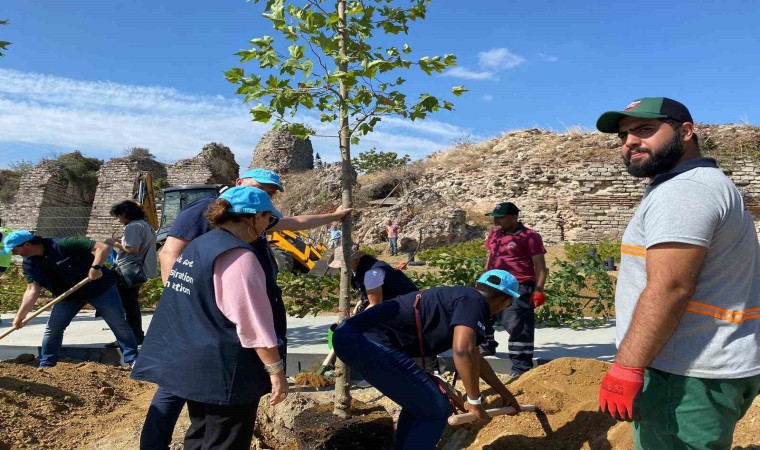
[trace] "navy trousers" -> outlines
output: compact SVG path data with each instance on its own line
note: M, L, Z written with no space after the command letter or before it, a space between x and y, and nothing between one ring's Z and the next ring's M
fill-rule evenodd
M500 323L509 335L508 346L508 352L512 365L512 372L518 375L522 374L533 368L533 361L535 330L535 314L534 309L530 302L530 298L534 290L534 283L526 283L519 286L520 297L514 301L511 306L490 318L491 332L487 334L486 341L483 346L494 350L498 345L493 336L493 328L496 323Z
M344 322L334 331L332 343L337 356L376 388L402 407L397 426L394 449L423 450L435 449L447 423L447 419L452 413L451 408L446 398L432 380L409 355L399 350L381 345L368 339L350 325ZM372 314L372 309L361 314Z

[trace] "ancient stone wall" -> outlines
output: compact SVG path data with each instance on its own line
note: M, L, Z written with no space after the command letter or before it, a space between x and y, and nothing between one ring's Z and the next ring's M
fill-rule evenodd
M3 208L3 224L11 228L32 230L44 236L56 237L75 236L83 237L86 233L93 194L81 185L73 181L62 167L54 161L43 161L30 172L21 178L14 203Z
M314 158L312 143L308 138L304 140L295 138L293 135L286 131L276 131L272 130L265 134L255 149L252 162L249 168L254 168L259 167L273 170L281 174L309 170L314 168L313 162Z
M529 130L505 135L476 151L471 149L463 155L449 154L446 161L432 161L419 184L430 187L454 204L468 211L468 218L476 221L497 202L512 201L521 208L521 219L526 225L539 231L548 243L567 241L595 242L602 240L620 240L627 224L642 198L646 181L631 177L625 170L616 151L617 137L598 134L560 134L537 130ZM748 209L754 214L756 228L760 234L760 159L751 158L721 161L721 167L742 192ZM711 126L714 140L717 136L721 126ZM716 145L726 145L720 141Z
M101 166L98 175L98 186L92 208L91 216L87 230L87 236L94 239L101 239L113 236L120 237L123 233L123 227L109 213L112 206L122 201L133 199L133 194L137 188L137 180L142 173L150 173L154 179L167 178L167 171L164 165L151 159L114 158Z
M167 181L169 186L200 184L233 184L239 175L239 166L235 160L234 155L229 148L219 143L211 143L204 146L200 154L193 158L180 161L168 168L168 176Z

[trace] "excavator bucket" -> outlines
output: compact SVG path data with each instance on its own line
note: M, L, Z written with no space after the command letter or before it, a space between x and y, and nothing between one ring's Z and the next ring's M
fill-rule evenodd
M330 249L323 253L320 259L315 263L313 267L308 273L309 275L323 276L327 275L330 270L329 264L332 259L335 249Z
M151 173L145 173L139 175L136 181L136 185L133 196L135 202L139 204L143 210L146 216L145 220L154 230L158 230L159 225L155 200L152 178Z

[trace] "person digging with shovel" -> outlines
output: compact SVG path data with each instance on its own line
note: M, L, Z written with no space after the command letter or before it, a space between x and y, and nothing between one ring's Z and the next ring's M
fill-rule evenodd
M384 302L341 323L333 334L332 343L338 357L361 375L376 388L402 407L397 426L395 449L434 449L442 434L452 410L447 396L443 394L438 385L412 358L444 352L453 348L454 362L466 391L465 408L477 416L478 422L491 420L483 407L479 384L480 377L501 396L505 404L520 411L520 406L515 398L499 379L489 364L479 353L478 344L484 340L489 317L505 309L519 296L517 280L508 272L501 270L491 270L480 276L475 287L451 286L433 288L404 295Z
M52 367L57 364L65 330L80 310L88 303L92 305L112 330L122 351L124 362L131 366L138 355L136 339L128 323L115 285L116 277L112 271L103 266L112 248L105 243L76 238L47 239L25 230L19 230L5 235L3 252L23 257L23 271L28 284L13 324L15 328L22 328L26 317L33 308L44 287L57 297L67 291L85 278L90 278L91 282L70 295L67 299L53 306L45 329L41 347L39 367L43 368Z

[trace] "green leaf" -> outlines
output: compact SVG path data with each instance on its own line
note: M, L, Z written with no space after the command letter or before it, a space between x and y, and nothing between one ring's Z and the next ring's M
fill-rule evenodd
M464 85L460 85L458 86L453 86L451 90L452 94L456 96L460 96L464 93L470 91L463 86Z
M267 123L272 118L272 112L266 105L260 104L249 110L253 117L253 121Z

